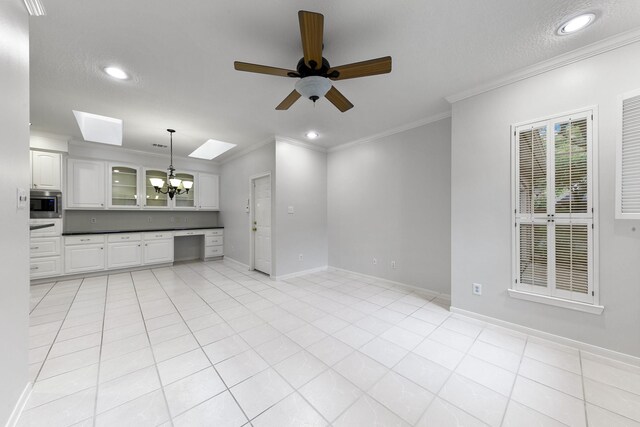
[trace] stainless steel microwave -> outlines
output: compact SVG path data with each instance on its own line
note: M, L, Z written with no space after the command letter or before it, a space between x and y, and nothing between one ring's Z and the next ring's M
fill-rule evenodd
M59 191L35 190L31 190L30 195L30 218L58 218L62 217L62 193Z

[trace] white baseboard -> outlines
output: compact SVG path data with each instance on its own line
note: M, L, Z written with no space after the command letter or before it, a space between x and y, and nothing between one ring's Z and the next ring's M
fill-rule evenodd
M271 278L279 281L301 276L328 270L328 266L320 266L322 267L318 267L306 270L296 272L278 276L272 276Z
M17 424L19 419L30 396L32 389L32 383L28 382L26 385L11 414L4 427L15 427Z
M229 257L225 255L223 259L223 261L229 261L233 263L243 267L249 270L249 265L246 264L234 259Z
M375 276L368 275L346 269L330 266L329 267L329 271L335 270L352 274L366 278L384 282L392 285L397 286L403 287L418 291L427 295L431 296L450 302L451 300L450 294L441 293L428 289L400 282L398 282L383 278Z
M629 365L640 366L640 357L630 355L568 338L502 320L451 306L450 311L455 314L484 322L490 324L512 330L567 346L573 347L585 352L609 358Z

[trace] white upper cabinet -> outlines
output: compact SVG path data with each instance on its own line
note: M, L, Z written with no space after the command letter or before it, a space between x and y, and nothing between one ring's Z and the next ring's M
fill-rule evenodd
M105 207L105 163L100 161L95 161L75 159L69 159L67 166L67 208L101 209Z
M178 194L174 195L173 202L173 207L176 209L186 209L195 210L197 206L197 202L196 193L198 190L199 183L196 182L196 173L184 172L177 172L175 176L182 181L189 181L193 183L192 188L188 192L183 192L182 194ZM185 190L181 182L181 185L179 186L180 190Z
M31 151L32 188L43 190L61 190L61 168L62 156L60 153L56 153L40 151Z
M132 165L127 165L119 163L110 163L108 167L108 203L108 208L131 209L138 209L141 205L140 200L141 196L140 185L140 167Z
M203 210L219 210L219 176L217 175L202 173L198 173L198 180L196 190L198 194L198 209Z
M166 185L167 179L167 174L166 170L160 170L156 169L144 168L143 174L143 183L141 187L142 191L142 206L146 209L165 209L169 208L169 199L168 195L162 193L156 192L150 180L155 178L162 179Z

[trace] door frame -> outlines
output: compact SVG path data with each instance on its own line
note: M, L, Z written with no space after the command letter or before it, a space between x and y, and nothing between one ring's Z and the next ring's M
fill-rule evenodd
M255 205L254 207L255 198L254 181L261 178L268 177L270 182L271 202L270 210L271 210L270 220L271 236L271 271L270 275L272 276L274 271L274 255L273 250L274 228L273 201L273 181L271 171L267 171L259 174L251 175L249 178L249 185L250 189L249 196L249 236L250 242L249 246L250 250L249 268L250 272L255 270L255 234L252 230L255 217Z

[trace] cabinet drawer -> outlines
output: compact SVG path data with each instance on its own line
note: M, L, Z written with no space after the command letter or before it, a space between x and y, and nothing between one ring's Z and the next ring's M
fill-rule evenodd
M205 236L223 236L224 229L213 229L211 230L206 230L205 232Z
M139 241L141 240L142 235L139 233L124 233L122 234L109 234L107 237L109 243L116 242Z
M209 247L205 247L205 258L214 257L223 255L223 246L207 246Z
M205 234L204 230L198 229L194 229L192 230L182 230L176 231L174 232L174 236L182 236L197 235L201 235Z
M62 269L61 256L52 257L32 259L30 265L30 275L32 279L37 278L55 276L62 274Z
M105 236L101 234L91 235L67 236L65 238L65 246L71 245L88 244L94 244L105 243Z
M62 219L30 219L29 224L32 225L51 224L52 222L55 226L30 231L30 237L53 237L60 236L62 232Z
M34 258L56 256L61 256L61 237L50 237L48 238L30 238L30 257Z
M205 239L205 246L216 246L223 245L223 237L221 236L206 236Z
M173 237L173 233L169 231L165 232L152 232L144 233L144 240L146 241L164 239L168 239Z

